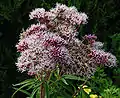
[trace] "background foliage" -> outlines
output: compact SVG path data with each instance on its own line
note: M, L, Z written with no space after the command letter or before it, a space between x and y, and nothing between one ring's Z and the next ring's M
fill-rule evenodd
M19 37L20 31L21 33L22 28L27 28L32 22L31 20L29 23L29 12L33 10L32 9L40 7L42 7L46 8L46 10L52 7L54 7L56 2L64 3L65 4L69 6L76 6L78 10L86 13L89 17L88 24L81 27L79 31L80 31L79 37L82 35L90 33L95 33L98 37L99 40L104 42L106 50L111 52L117 56L118 60L118 65L120 66L119 61L120 63L120 18L119 20L120 14L120 5L119 0L52 0L54 1L48 0L0 0L0 89L0 98L10 98L11 94L13 93L12 84L19 82L27 78L29 78L27 75L21 74L16 71L15 63L17 58L15 46ZM104 71L112 80L115 85L120 86L119 82L120 80L117 76L120 76L120 68L105 70ZM19 93L16 97L17 98L18 98L25 96ZM97 83L99 83L98 80Z

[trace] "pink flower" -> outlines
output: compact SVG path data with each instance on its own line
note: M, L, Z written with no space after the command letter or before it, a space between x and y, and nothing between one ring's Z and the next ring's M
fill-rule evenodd
M29 16L30 18L31 19L35 19L33 18L38 19L43 19L45 14L45 9L41 8L37 8L31 12Z
M28 45L25 40L21 40L23 41L20 41L18 45L16 45L18 52L21 52L27 49L28 49Z
M39 33L40 33L40 30L42 32L47 30L47 28L45 24L35 24L37 25L34 24L30 26L21 36L21 38L24 38L32 34Z
M43 72L54 70L59 63L59 67L62 74L73 74L78 75L85 76L89 78L96 71L97 65L103 64L106 66L113 67L111 66L116 66L116 57L110 53L105 52L100 48L104 45L102 43L94 41L98 38L94 35L86 35L82 38L88 42L88 44L84 44L83 41L79 40L75 37L77 33L76 25L79 25L87 23L87 19L88 19L87 15L84 13L79 13L75 7L67 7L66 5L57 3L55 8L51 9L50 11L46 11L42 8L38 8L34 10L30 13L30 19L37 19L39 23L31 25L28 29L21 34L21 38L16 46L19 53L20 51L20 56L17 61L16 66L17 66L19 71L23 72L27 71L28 75L31 75L40 74Z
M94 42L95 43L96 38L97 40L97 35L96 37L93 33L93 35L89 34L90 35L86 35L82 38L85 40L86 40L92 47Z
M94 58L97 64L102 64L106 66L113 67L111 66L116 66L116 57L110 53L105 52L102 50L94 50L96 49L92 50L90 54L88 54L88 56Z

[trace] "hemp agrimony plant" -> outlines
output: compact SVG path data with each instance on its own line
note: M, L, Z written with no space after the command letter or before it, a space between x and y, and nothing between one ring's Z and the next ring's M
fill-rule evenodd
M86 14L78 12L76 8L74 7L67 7L66 5L60 4L57 3L55 7L46 12L44 8L37 8L31 12L29 16L31 20L32 19L36 19L37 23L32 25L25 31L20 35L20 39L17 45L16 46L19 53L20 51L20 55L16 64L16 65L19 71L23 72L27 72L28 75L35 77L34 79L29 79L14 86L16 86L20 85L21 86L13 95L18 91L21 91L25 93L30 97L27 98L68 98L75 97L81 89L85 84L87 80L91 78L94 74L98 66L104 65L105 66L112 67L117 66L116 63L116 57L110 53L105 52L102 48L104 44L100 42L96 42L97 36L93 35L85 35L82 40L78 40L76 37L78 33L77 31L79 27L83 24L86 24L88 18ZM71 80L84 81L84 82L78 91L76 88L79 85L73 85L73 81L69 81ZM26 90L21 89L26 87ZM28 93L32 90L32 93ZM79 76L83 77L85 78L79 78L81 77Z

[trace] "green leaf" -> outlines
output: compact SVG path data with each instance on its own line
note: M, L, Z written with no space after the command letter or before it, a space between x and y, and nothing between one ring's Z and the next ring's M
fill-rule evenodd
M59 76L60 73L60 69L58 67L57 69L57 75Z
M70 86L63 84L64 83L60 81L56 84L59 84L59 89L62 85L62 88L66 89L67 91L71 92L71 89L67 87L69 87Z
M55 77L58 79L59 79L59 75L56 73L54 73Z
M28 86L27 90L29 90L33 88L35 84L33 83L32 85Z
M45 98L49 98L49 88L47 87L49 87L47 82L46 81L44 87L45 85Z
M30 98L34 98L35 93L39 90L40 92L40 87L39 87L37 88L36 88L33 90L31 96L30 94Z
M15 94L23 88L27 86L32 84L34 82L29 82L31 83L28 83L22 86L16 90L13 94L11 98L13 98Z
M25 90L20 89L19 91L29 96L30 96L30 93ZM13 89L18 90L16 89L19 89L14 87Z
M67 94L64 90L61 96L63 97L61 98L72 98L72 97L68 92Z
M44 81L36 80L38 81L34 81L32 85L29 86L27 90L33 89L39 87L43 82Z
M62 82L66 84L67 85L69 85L65 79L63 78L61 78Z
M87 94L86 92L85 94L85 91L81 89L77 97L75 98L89 98Z
M73 81L68 81L68 84L72 86L74 88L71 90L76 91L76 87L75 87L74 83L71 82Z
M40 88L36 93L36 98L40 98Z
M34 79L28 79L24 81L14 85L13 83L13 86L17 86L25 84L30 82L34 82L36 80Z
M85 79L72 75L63 75L64 80L65 79L76 80L86 81L85 80Z
M44 81L40 81L37 83L36 84L33 88L36 88L40 86L43 82Z

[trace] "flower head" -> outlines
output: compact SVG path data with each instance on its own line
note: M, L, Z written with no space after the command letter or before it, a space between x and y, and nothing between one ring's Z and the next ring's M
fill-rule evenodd
M94 41L98 38L94 35L86 35L82 38L88 42L88 44L84 44L83 41L79 40L75 37L77 33L77 31L76 27L79 25L87 23L87 19L88 19L87 15L84 13L79 13L77 9L74 7L67 7L66 5L57 3L55 8L49 9L51 10L46 12L44 8L37 8L31 12L29 16L31 20L32 19L36 19L38 23L36 24L31 25L28 29L21 34L20 39L17 45L16 46L19 53L20 51L20 57L18 57L18 61L17 61L16 65L18 68L18 70L22 72L27 71L28 75L31 75L40 74L43 72L50 71L55 69L57 64L58 64L61 72L61 74L73 74L82 76L91 77L94 73L96 71L97 65L102 64L106 65L107 66L116 66L116 57L109 53L104 52L101 48L103 46L102 43ZM86 92L90 92L90 89L85 89Z

